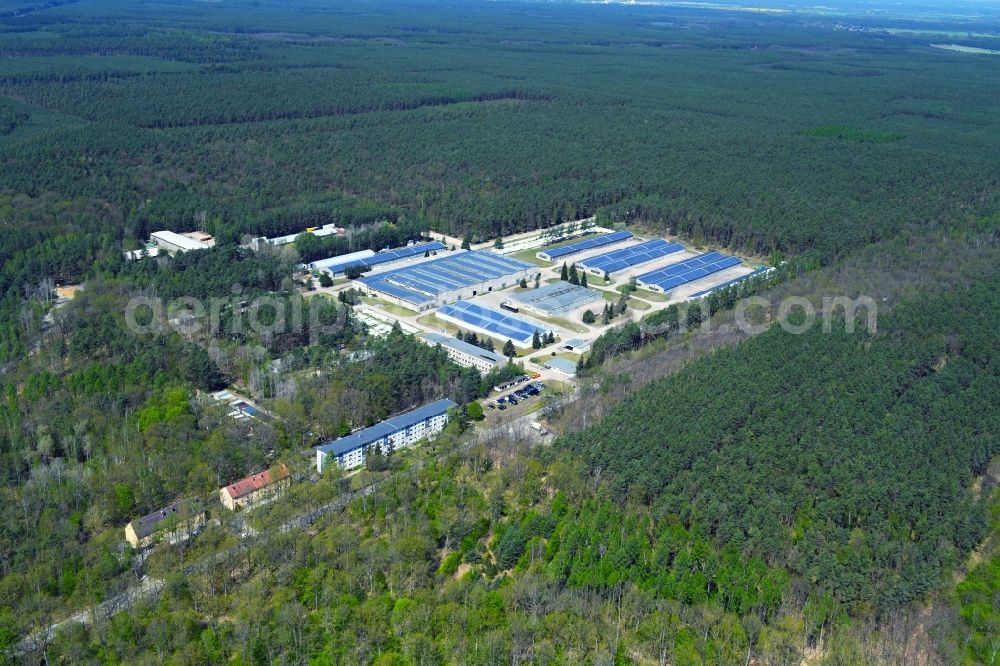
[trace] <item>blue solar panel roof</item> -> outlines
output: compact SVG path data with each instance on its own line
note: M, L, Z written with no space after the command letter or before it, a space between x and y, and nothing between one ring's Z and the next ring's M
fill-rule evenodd
M589 270L595 270L609 274L658 259L684 249L682 245L675 243L670 243L661 239L656 239L582 260L579 264Z
M414 425L432 417L446 413L449 408L457 406L454 402L448 399L444 399L423 406L417 409L389 419L349 435L316 447L328 455L339 456L360 447L366 446L384 437Z
M333 274L341 273L351 266L375 266L423 254L429 251L432 252L446 249L445 245L436 241L393 249L381 251L371 256L330 265L325 268Z
M703 290L691 295L691 298L697 298L732 285L769 271L774 269L766 267L760 267L752 273L729 280L705 290Z
M435 259L361 278L361 283L375 290L387 293L414 304L421 304L432 300L440 294L471 286L486 281L517 273L535 267L531 264L488 251L461 251L447 254Z
M591 249L623 241L633 236L632 232L624 231L619 231L609 234L596 236L568 245L548 250L542 249L539 254L544 253L552 260Z
M646 286L654 286L666 291L741 263L739 259L735 257L724 255L718 252L711 252L638 276L637 282Z
M442 306L437 312L468 324L490 332L504 338L509 338L524 343L531 339L537 330L540 334L548 331L521 319L496 310L489 309L472 302L461 300L453 304Z

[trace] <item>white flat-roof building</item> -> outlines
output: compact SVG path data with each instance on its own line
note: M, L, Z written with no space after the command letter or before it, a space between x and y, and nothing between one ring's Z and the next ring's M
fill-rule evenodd
M251 242L251 247L255 250L259 250L261 246L268 245L279 246L292 243L301 235L305 233L310 233L317 237L321 237L333 235L344 235L345 229L331 223L318 228L307 229L301 232L271 238L265 237L260 237L254 238Z
M124 251L123 254L127 261L132 261L150 257L154 257L158 256L160 250L157 246L149 247L138 248L140 249Z
M474 368L484 374L497 367L507 364L507 359L500 354L482 348L454 337L438 333L428 333L422 339L427 345L441 345L451 359L461 366Z
M151 233L151 240L159 247L169 252L183 252L210 248L210 244L169 230L162 230Z
M384 454L411 445L444 429L448 422L448 410L458 405L449 399L443 399L387 420L349 435L316 447L316 460L318 472L322 474L327 465L332 462L345 470L364 465L367 451L376 445Z

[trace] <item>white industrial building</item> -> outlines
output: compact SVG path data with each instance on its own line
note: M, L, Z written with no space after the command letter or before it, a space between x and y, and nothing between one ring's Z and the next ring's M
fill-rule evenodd
M322 474L330 460L343 469L350 469L364 465L366 453L371 447L378 446L382 453L386 453L410 446L444 429L448 422L448 410L458 405L449 399L443 399L390 419L320 446L316 447L316 458L317 470Z
M497 367L507 364L507 359L500 354L482 348L454 337L438 333L429 333L421 339L428 345L441 345L451 359L461 366L473 368L484 374Z
M159 256L160 250L156 245L153 245L133 250L128 250L123 252L124 258L128 261L133 261L151 257Z
M298 237L304 233L310 233L315 236L320 237L335 235L344 235L345 229L332 224L328 224L318 228L311 228L297 233L270 238L266 237L259 237L252 239L251 246L254 250L258 250L265 245L279 246L293 243Z
M211 239L209 236L203 236L201 240L186 235L167 230L160 230L152 233L150 237L157 247L172 253L206 249L213 245L204 238Z

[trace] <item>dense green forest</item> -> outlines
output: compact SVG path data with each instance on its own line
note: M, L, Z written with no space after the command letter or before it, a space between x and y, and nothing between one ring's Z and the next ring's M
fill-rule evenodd
M568 6L385 4L373 15L349 5L267 3L236 6L179 2L158 8L121 2L87 2L4 20L0 48L6 62L0 81L4 120L2 182L11 192L97 198L126 218L123 232L143 237L150 225L190 229L199 213L206 213L211 229L253 233L299 230L303 219L351 221L376 211L461 235L466 229L486 238L596 212L627 221L639 218L762 254L778 249L827 256L890 235L905 224L947 223L954 213L972 205L995 205L998 129L990 59L951 58L916 38L835 31L835 23L646 8Z
M724 543L786 567L832 592L841 603L856 610L883 612L928 593L958 555L975 547L985 532L985 512L968 491L973 478L984 474L999 445L1000 371L995 354L999 282L994 279L951 297L900 306L876 335L814 331L795 338L777 327L735 350L718 353L666 380L636 392L597 426L562 443L614 477L617 488L647 496L656 511L699 526Z
M1000 653L1000 336L1000 111L997 57L932 49L937 41L994 49L1000 22L979 9L973 24L952 16L888 23L878 15L564 3L235 1L11 0L0 7L0 663L77 664L755 664L760 665L997 664ZM630 306L583 357L576 391L549 388L531 414L560 436L542 448L513 428L471 423L492 386L525 371L511 364L483 376L397 329L375 338L357 315L358 294L321 295L295 265L332 255L403 244L434 231L477 243L592 215L602 223L769 259L778 269L754 281L643 317ZM730 336L703 323L727 322L742 297L869 294L879 303L878 329ZM314 472L312 446L445 396L460 406L435 442L373 459L354 474ZM209 508L207 528L191 541L135 552L122 542L125 523L180 498L198 498ZM219 510L218 487L279 462L293 471L289 495L250 513ZM122 256L160 229L208 231L217 239L213 249L129 262ZM182 307L161 313L130 310L138 298L215 302L214 329ZM246 241L329 223L347 233L252 251ZM248 397L265 416L236 421L211 394L225 387ZM153 593L81 623L55 624L155 582ZM280 318L278 311L314 318L320 332ZM56 302L54 288L82 285L68 302Z

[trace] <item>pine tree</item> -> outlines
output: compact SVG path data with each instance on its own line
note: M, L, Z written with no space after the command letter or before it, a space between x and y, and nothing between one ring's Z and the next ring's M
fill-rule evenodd
M533 334L532 343L532 349L540 349L542 346L542 342L538 330L536 329Z
M579 277L575 263L570 266L568 274L568 281L572 284L579 285Z
M509 338L505 344L503 348L503 355L509 358L513 358L516 354L515 348L511 340Z
M541 275L540 273L536 273L535 279L534 282L534 288L537 289L540 287L540 283Z
M587 275L586 271L582 271L581 275L580 284L581 287L588 287L588 282Z
M567 281L568 279L568 268L566 263L564 262L561 269L560 279L563 281Z

